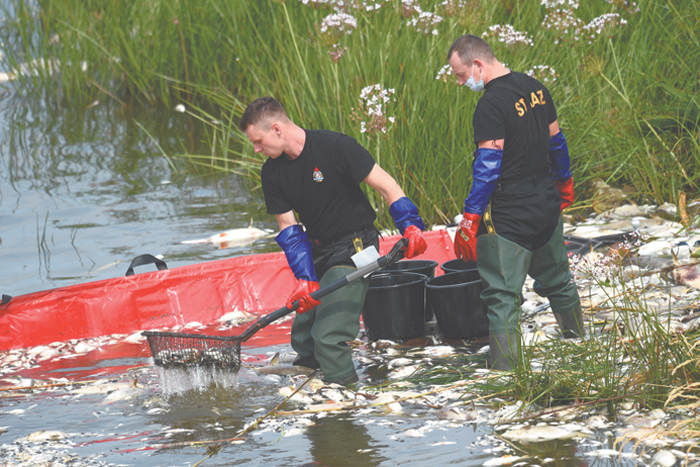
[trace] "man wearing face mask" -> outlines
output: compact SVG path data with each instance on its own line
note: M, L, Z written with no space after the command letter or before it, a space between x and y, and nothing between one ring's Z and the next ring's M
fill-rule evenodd
M448 52L448 61L459 82L476 92L485 91L477 104L473 118L474 140L477 147L474 157L472 186L464 205L464 214L455 238L455 253L466 261L476 261L484 286L481 296L488 308L490 335L490 366L495 369L510 370L519 359L521 338L519 321L523 285L528 274L535 279L534 291L548 299L555 317L565 337L584 337L584 330L580 300L570 269L563 234L561 212L574 202L573 182L566 139L559 128L555 106L547 88L534 78L509 70L498 61L489 45L482 39L472 35L463 35L454 41Z

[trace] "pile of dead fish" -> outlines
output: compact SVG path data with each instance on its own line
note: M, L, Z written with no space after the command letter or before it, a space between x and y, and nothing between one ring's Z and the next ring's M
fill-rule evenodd
M260 376L281 387L280 397L289 398L288 405L274 417L261 420L255 432L275 431L289 437L301 433L318 420L331 414L343 413L365 424L381 424L394 427L396 438L420 438L432 431L449 429L475 423L490 424L501 439L526 443L570 439L593 448L585 454L591 457L626 457L670 467L682 459L697 467L699 456L687 450L700 440L680 437L673 429L696 415L692 411L671 409L642 412L631 404L624 405L616 422L611 422L602 408L551 407L546 410L491 399L487 405L480 396L478 382L503 376L475 366L470 368L471 378L451 385L430 385L427 377L419 386L406 380L426 372L438 370L448 359L469 353L488 353L488 346L470 348L442 344L435 336L431 346L410 348L389 342L358 342L354 357L361 375L382 367L385 384L349 389L296 374L278 375L259 370ZM589 322L606 322L609 327L622 318L616 310L624 306L625 294L631 293L675 333L695 332L700 325L700 265L694 265L700 246L700 235L669 218L675 216L674 206L638 206L626 205L591 217L584 222L565 226L565 234L585 238L634 232L634 244L614 246L615 257L608 251L593 251L572 261L583 302L585 319ZM40 384L11 374L20 370L40 366L43 362L72 357L121 341L142 342L140 332L129 336L113 336L5 352L0 355L0 377L19 388ZM546 301L534 293L529 279L524 290L522 327L525 346L559 338L559 329ZM492 435L481 440L495 456L483 465L524 465L524 460L505 442ZM88 385L72 391L105 391L112 399L139 397L145 390L127 381L108 390L103 384ZM650 449L650 454L605 449L594 433L603 434L611 441L644 445ZM21 460L33 447L25 441L0 447L2 455L15 460L11 465L24 465ZM219 321L224 329L251 319L248 315L227 316ZM42 452L60 466L60 456L69 456L53 444L51 452ZM99 465L93 458L72 465ZM631 335L645 332L641 327L627 329ZM289 363L294 355L288 354L278 363ZM165 404L148 410L168 411ZM183 328L201 327L201 323L191 323ZM494 400L503 406L494 411Z
M52 444L48 445L44 443L37 444L37 441L31 440L25 440L9 444L0 445L0 465L4 466L21 467L90 467L105 466L108 465L98 460L99 455L87 457L81 456L68 451L72 446L70 443L66 444L52 440Z

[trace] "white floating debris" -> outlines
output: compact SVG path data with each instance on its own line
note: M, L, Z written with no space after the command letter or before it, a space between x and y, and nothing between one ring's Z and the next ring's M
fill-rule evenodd
M185 106L182 104L177 104L174 109L175 111L180 113L184 113L186 110Z

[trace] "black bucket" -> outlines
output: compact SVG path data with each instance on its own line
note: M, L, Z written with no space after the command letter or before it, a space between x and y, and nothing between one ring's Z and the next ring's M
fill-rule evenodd
M466 271L449 273L429 280L425 283L426 293L426 312L435 314L438 327L442 336L448 339L469 339L487 336L489 329L487 309L480 297L483 286L477 270Z
M425 331L425 287L426 275L410 272L390 272L371 276L362 314L365 327L371 340L387 339L391 340L402 339L409 339L423 335Z
M476 270L477 266L476 262L472 261L467 262L463 260L458 258L458 259L448 261L442 264L441 268L445 274L470 270Z
M429 279L434 278L437 265L438 267L438 262L430 260L402 260L388 266L377 274L381 274L384 272L413 272L425 275Z
M438 266L438 262L431 260L402 260L388 266L382 270L375 274L379 275L388 272L412 272L425 275L427 280L433 278L435 275L436 267ZM425 315L425 321L427 322L433 320L433 315L426 312Z

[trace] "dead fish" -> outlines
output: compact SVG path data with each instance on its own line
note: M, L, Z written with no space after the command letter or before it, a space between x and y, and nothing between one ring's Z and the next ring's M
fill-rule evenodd
M412 375L421 369L416 365L407 365L396 370L390 373L388 376L389 379L399 379L407 377Z
M444 420L467 421L474 420L475 418L474 413L470 412L466 412L456 407L452 407L445 410L438 412L437 417Z
M390 361L387 365L390 368L402 367L408 365L413 362L413 361L407 358L402 357Z
M678 283L686 286L695 288L696 289L700 289L700 265L684 266L680 266L673 270L673 279Z
M133 399L142 395L145 391L141 388L129 387L116 390L110 394L104 399L103 403L106 404Z
M322 396L328 399L337 402L339 402L346 398L345 397L339 390L335 389L327 389L322 391Z
M529 427L506 431L502 436L507 439L526 442L541 442L555 440L564 440L573 438L582 435L582 432L572 431L561 427L545 425L546 426L539 426Z
M583 454L589 457L599 457L610 458L615 457L628 458L637 457L637 454L630 452L626 453L612 449L600 449L592 451Z
M499 458L491 459L483 463L484 466L499 466L504 465L511 464L527 457L507 455Z
M664 450L658 452L653 456L652 461L654 464L658 464L662 467L671 467L675 465L677 461L676 457L673 453L669 451Z
M380 396L373 400L373 404L380 405L381 403L380 407L387 412L400 413L403 411L400 403L396 401L394 397L390 395L385 394Z
M454 354L455 352L454 347L444 345L442 346L429 347L425 349L424 354L428 356L436 357L440 357L447 356Z
M270 365L268 366L257 367L253 369L259 374L270 374L286 376L292 376L301 375L308 376L316 370L306 367L302 366L286 365Z
M255 241L262 238L271 237L271 233L251 226L251 227L228 230L204 239L188 240L180 242L182 244L210 244L224 248L228 248L234 246L242 246L247 244L251 244Z
M96 347L84 342L79 342L81 343L76 344L73 349L73 352L77 354L84 354L88 353L96 348Z
M302 390L301 390L294 394L295 389L289 386L279 388L278 393L289 400L298 402L306 404L311 404L314 402L312 398Z
M418 438L425 437L425 434L419 429L409 429L407 430L401 434L401 436L413 438Z
M139 330L128 336L123 339L123 342L136 344L141 343L146 340L146 336L142 335L141 331Z
M317 392L321 388L325 387L325 383L321 380L316 378L313 378L307 383L305 387L309 392L313 393Z
M216 320L217 322L224 323L227 325L231 325L235 326L252 320L256 318L243 311L236 310L225 314Z
M25 439L30 442L34 442L55 441L67 438L68 436L67 434L61 431L53 430L40 430L42 431L35 432L28 435Z
M127 389L133 387L133 383L123 382L119 382L117 383L107 383L91 384L80 387L73 390L72 393L83 395L101 394L105 394L114 392L121 389Z

